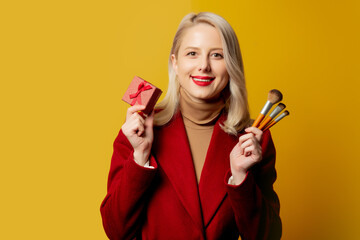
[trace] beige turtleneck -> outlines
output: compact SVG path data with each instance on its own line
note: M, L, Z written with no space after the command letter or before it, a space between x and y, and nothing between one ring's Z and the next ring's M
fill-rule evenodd
M199 184L201 173L205 160L207 152L210 142L215 123L219 114L225 105L225 104L222 98L217 99L219 100L203 103L199 103L192 101L185 91L181 87L180 92L180 108L189 142L190 147L197 179Z

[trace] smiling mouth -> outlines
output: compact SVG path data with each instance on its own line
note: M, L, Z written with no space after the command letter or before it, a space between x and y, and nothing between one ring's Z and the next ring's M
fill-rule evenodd
M192 78L196 81L205 82L209 82L213 80L209 79L202 79L194 78L194 77Z
M191 77L195 84L196 84L200 86L206 86L212 83L212 82L215 78L216 77L200 76L191 76Z
M215 78L216 77L201 76L191 76L193 80L194 79L196 81L204 82L208 82L214 80Z

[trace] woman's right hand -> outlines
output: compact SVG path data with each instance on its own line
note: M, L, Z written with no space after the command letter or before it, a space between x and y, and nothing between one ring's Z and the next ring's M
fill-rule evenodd
M141 105L136 105L129 107L127 111L126 120L122 127L122 132L127 138L131 144L134 150L134 159L139 165L144 166L147 161L148 161L150 153L153 140L153 125L154 111L148 116L145 119L137 112L145 109L145 106Z

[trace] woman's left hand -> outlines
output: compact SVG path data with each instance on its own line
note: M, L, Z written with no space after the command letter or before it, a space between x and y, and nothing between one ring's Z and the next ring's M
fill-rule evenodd
M262 160L262 148L260 144L262 137L263 132L255 127L249 127L244 130L248 133L239 137L239 142L235 145L230 154L230 165L233 178L234 184L238 185L244 180L248 170L254 165Z

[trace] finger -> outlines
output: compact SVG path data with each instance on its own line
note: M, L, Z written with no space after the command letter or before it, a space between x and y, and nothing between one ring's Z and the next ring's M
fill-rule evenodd
M144 129L145 130L143 125L139 125L137 129L137 134L139 137L144 133Z
M143 125L145 124L145 119L140 115L142 114L140 114L137 112L132 115L132 116L134 120L139 121L137 122Z
M143 113L145 112L139 111L138 113L144 120L147 116L147 114Z
M239 141L241 144L251 138L255 136L254 135L253 133L248 133L246 134L245 134L239 137Z
M132 115L137 112L145 109L145 106L141 105L135 105L133 106L132 106L127 109L127 113L126 117L127 119Z
M246 128L245 131L249 133L253 133L258 141L260 142L262 138L263 131L255 127L248 127L250 128Z
M139 125L144 125L144 121L145 121L139 114L135 113L129 117L130 118L125 121L128 122L128 125L131 126L132 129L137 129Z
M252 153L253 154L257 156L261 156L262 154L262 150L260 146L252 145L246 148L249 149L250 149Z
M152 129L153 125L154 115L154 111L152 111L150 115L144 120L144 123L146 127L151 127Z
M240 141L238 144L239 147L240 155L243 155L244 153L244 148L242 148Z
M145 130L146 136L148 136L152 141L153 135L153 126L154 114L154 110L145 120Z
M241 147L244 149L250 146L254 146L254 140L255 139L251 138L247 140L241 144Z
M144 128L142 123L141 123L139 119L134 119L136 120L132 120L129 124L129 127L131 131L133 134L137 134L140 129L143 128Z
M251 146L244 148L244 154L245 156L249 156L253 154L254 152L255 147L252 145Z

